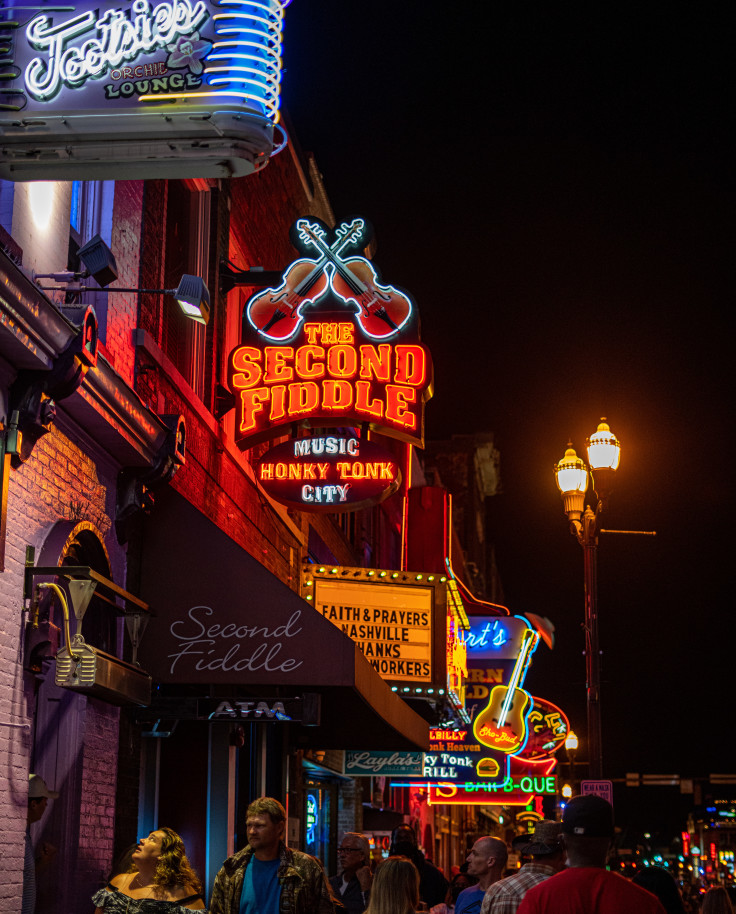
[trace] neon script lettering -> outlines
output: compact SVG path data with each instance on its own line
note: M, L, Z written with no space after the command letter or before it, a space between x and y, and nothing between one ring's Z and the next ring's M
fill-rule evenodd
M55 26L48 15L39 15L32 20L26 30L27 41L34 49L45 53L45 58L35 57L26 68L25 83L30 95L40 101L53 99L64 86L79 88L90 78L98 78L107 71L144 54L149 54L195 32L210 17L205 2L198 0L194 4L187 0L174 0L160 3L151 10L148 0L134 0L129 14L119 9L108 10L97 20L95 11L89 11ZM89 37L80 44L80 38L94 34L98 37Z

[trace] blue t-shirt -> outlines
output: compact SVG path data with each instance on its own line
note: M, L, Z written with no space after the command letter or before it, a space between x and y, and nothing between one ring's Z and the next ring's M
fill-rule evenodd
M240 914L279 914L279 906L281 887L277 875L280 861L278 857L271 861L260 861L253 855L246 869L240 906Z
M455 905L455 914L479 914L485 893L485 890L476 885L463 890L458 895Z

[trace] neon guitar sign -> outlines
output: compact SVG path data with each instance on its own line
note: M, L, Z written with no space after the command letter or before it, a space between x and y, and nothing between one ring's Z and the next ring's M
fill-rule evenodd
M305 319L305 309L321 300L329 290L345 305L353 305L352 312L365 335L374 339L386 339L397 336L412 315L413 307L409 298L394 287L380 284L375 270L369 261L359 256L342 257L343 251L364 247L367 243L368 227L365 220L358 218L349 223L342 223L335 231L335 241L331 245L326 242L326 228L316 221L303 218L298 220L292 230L292 239L299 248L315 256L301 258L290 265L284 273L283 283L276 289L268 289L253 296L246 305L246 315L250 324L262 337L275 342L289 341L300 329Z
M508 685L497 685L490 692L488 704L476 717L473 724L473 731L477 741L489 748L510 754L517 753L525 744L527 737L527 718L533 704L533 700L528 692L521 688L531 656L537 645L539 635L528 629L523 636L521 646ZM478 765L478 776L487 776Z

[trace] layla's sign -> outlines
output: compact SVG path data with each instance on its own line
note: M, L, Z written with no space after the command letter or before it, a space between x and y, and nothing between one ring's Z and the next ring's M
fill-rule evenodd
M307 254L287 268L281 286L257 293L246 305L243 323L243 344L230 353L228 383L236 399L236 439L242 450L281 433L284 427L296 422L335 427L367 425L382 433L422 447L424 403L431 396L432 368L429 352L419 341L416 310L408 296L391 286L381 285L370 262L349 252L363 249L368 243L368 226L362 218L339 226L330 244L327 228L317 220L299 219L292 230L292 242Z
M256 477L268 494L281 503L300 510L349 511L381 502L397 490L401 481L401 473L393 455L373 442L353 436L326 436L294 439L271 448L259 461L256 467Z
M10 78L0 89L0 110L16 112L3 126L3 156L0 176L13 178L118 177L145 177L197 177L245 174L265 164L272 149L272 130L278 118L282 18L288 0L254 3L243 0L138 0L126 4L115 0L82 0L69 8L41 1L20 28L10 33ZM200 148L204 137L215 144L208 149ZM105 143L105 164L99 145ZM140 147L142 139L153 145Z
M388 750L364 751L347 750L344 755L343 773L352 776L403 776L422 775L424 761L422 752L400 752Z

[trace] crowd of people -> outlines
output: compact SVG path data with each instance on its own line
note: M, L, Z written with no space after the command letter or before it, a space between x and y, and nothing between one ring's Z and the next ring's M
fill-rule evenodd
M613 809L605 799L590 795L575 797L565 806L561 822L544 820L537 823L534 832L514 838L513 849L523 860L521 868L508 870L508 848L500 838L485 835L475 841L462 867L455 867L450 882L418 848L414 830L406 824L394 830L388 858L377 863L371 859L370 844L363 834L347 832L338 849L339 872L329 880L318 860L285 844L286 813L279 801L265 796L250 804L246 818L247 846L226 860L216 877L208 909L211 914L466 914L694 914L735 914L726 888L713 886L701 896L682 890L668 870L654 866L643 869L631 880L608 870L606 864L614 833ZM109 880L92 898L96 914L178 914L207 908L202 886L187 858L183 840L170 828L160 827L134 845ZM31 891L24 892L23 914L33 914L38 856L34 862L30 840L30 825L39 819L49 800L58 797L34 774L29 782L29 803L24 882ZM53 855L53 848L42 847L42 864Z

